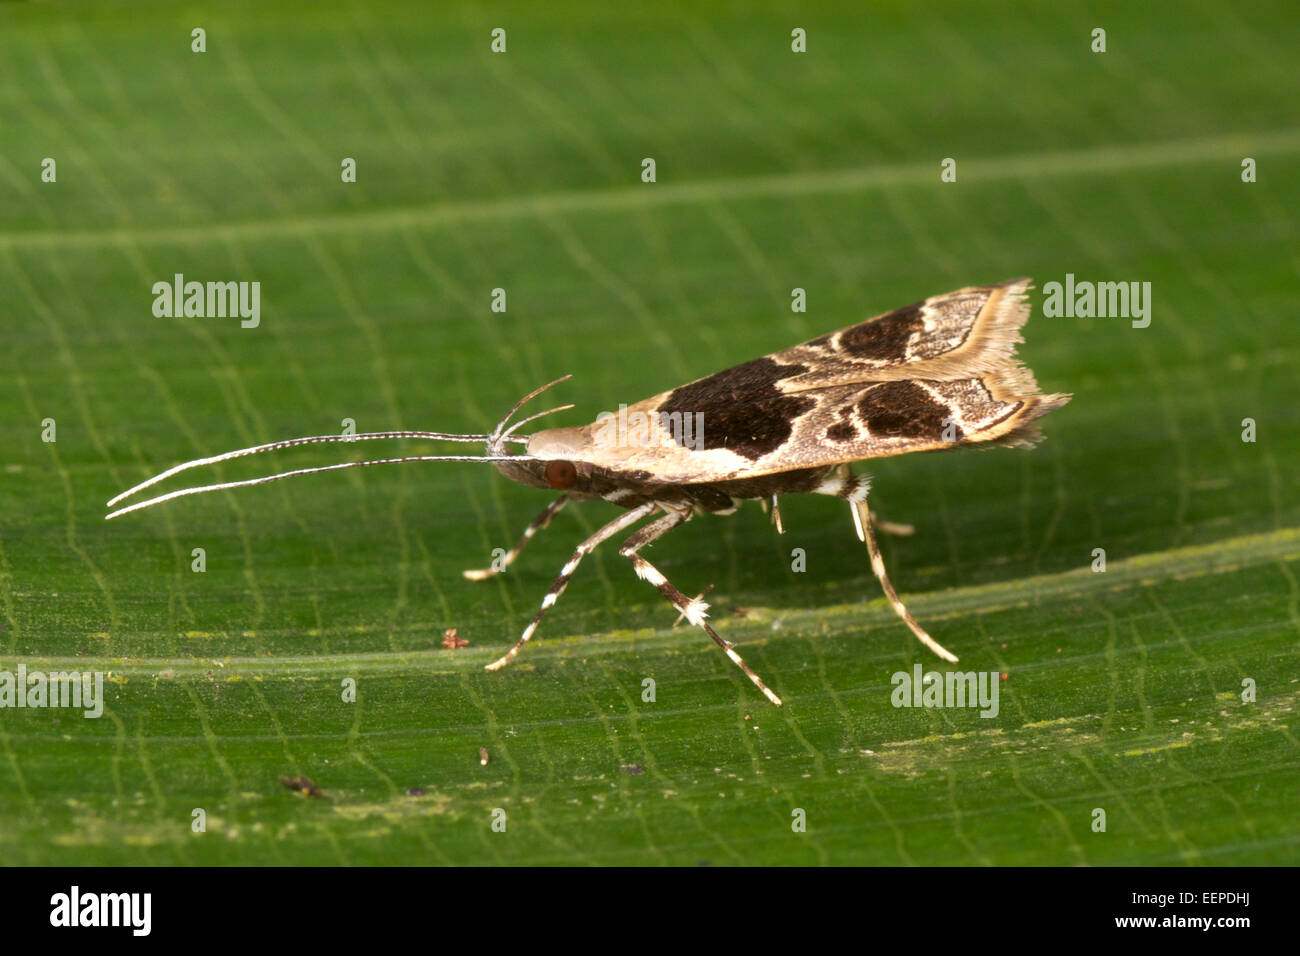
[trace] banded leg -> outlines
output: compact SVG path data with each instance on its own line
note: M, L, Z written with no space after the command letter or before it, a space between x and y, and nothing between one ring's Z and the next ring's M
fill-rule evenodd
M518 556L530 539L539 531L547 527L554 516L568 503L568 493L561 495L544 509L527 527L518 541L502 560L500 570L504 571ZM462 572L464 577L471 580L485 580L498 571L492 567L482 569L467 569Z
M684 509L680 511L672 511L641 528L624 542L618 553L630 560L638 577L649 582L692 624L701 627L708 635L774 705L781 706L782 702L749 667L731 645L719 636L706 621L708 604L699 599L690 600L665 578L661 572L636 552L692 517L692 511Z
M516 644L501 658L485 666L485 670L496 671L510 662L534 633L547 609L554 605L567 586L569 580L584 556L596 548L599 544L652 513L657 506L651 501L622 514L602 527L579 545L543 599L541 607Z
M957 662L958 658L935 641L916 621L900 600L888 577L878 546L873 528L869 509L865 497L859 500L851 500L850 505L857 534L867 545L873 571L880 581L885 594L895 611L922 643L938 656L951 662Z

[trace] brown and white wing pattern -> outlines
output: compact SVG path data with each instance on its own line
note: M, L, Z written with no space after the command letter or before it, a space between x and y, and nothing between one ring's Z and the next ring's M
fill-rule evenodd
M643 472L652 483L684 484L756 477L774 472L976 444L1031 444L1040 437L1034 420L1069 400L1070 395L1040 393L1031 372L1016 360L1014 350L1029 312L1027 278L940 295L723 371L630 406L626 415L649 417L667 425L654 430L651 441L628 442L618 430L597 424L582 427L583 460L622 471Z
M908 377L916 363L940 360L952 367L967 367L973 357L992 347L1012 345L1019 340L1016 333L1020 323L1010 326L1010 336L1004 335L1005 324L997 320L1005 307L1013 307L1028 287L1029 280L1020 279L992 286L968 288L926 299L776 353L770 357L781 365L804 365L808 369L787 381L788 388L819 387L873 378Z

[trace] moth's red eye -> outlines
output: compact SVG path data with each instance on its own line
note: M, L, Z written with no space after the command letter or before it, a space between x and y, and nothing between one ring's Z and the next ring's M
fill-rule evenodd
M556 460L547 463L544 470L544 478L551 487L560 490L567 490L575 484L577 473L575 467L570 461Z

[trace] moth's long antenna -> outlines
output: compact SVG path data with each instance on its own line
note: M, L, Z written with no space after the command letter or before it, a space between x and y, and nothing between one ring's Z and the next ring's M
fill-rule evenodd
M465 435L418 431L388 431L345 435L312 436L273 442L236 450L179 464L119 494L107 502L107 507L111 507L120 501L183 471L257 453L317 443L406 438L441 440L460 442L482 442L488 440L488 435ZM520 443L526 443L526 439L514 439Z
M533 398L554 386L572 377L571 373L548 383L533 390L518 401L496 427L489 438L490 441L499 441L507 423L520 408Z
M395 458L342 463L299 469L257 478L234 481L177 490L122 508L106 515L106 520L177 498L190 495L247 486L263 484L295 476L358 467L396 463L439 461L510 462L536 461L541 460L530 456L408 456Z

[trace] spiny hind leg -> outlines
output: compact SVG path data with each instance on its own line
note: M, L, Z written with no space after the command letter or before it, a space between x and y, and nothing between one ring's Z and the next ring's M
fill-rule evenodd
M570 579L584 556L596 548L599 544L652 513L656 506L652 503L645 503L619 516L602 527L579 545L545 596L537 613L515 645L499 659L485 666L487 670L494 671L503 667L515 657L526 642L532 637L547 609L554 605L567 586Z
M561 495L532 520L512 549L502 558L499 568L493 566L482 569L467 569L462 572L464 577L471 580L484 580L505 569L515 560L526 545L537 532L547 527L552 519L565 505L569 499L568 493Z
M719 636L706 620L708 604L699 599L689 599L669 581L649 562L638 554L639 550L691 518L691 510L684 509L679 511L671 511L635 532L623 544L618 553L630 560L638 577L649 582L692 624L701 627L708 635L774 705L781 706L782 702L749 667L731 645Z
M885 594L895 612L908 626L920 641L939 657L955 663L958 658L933 639L917 622L903 604L888 577L873 529L869 510L865 497L859 500L849 500L858 537L866 543L873 571L880 581Z

